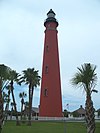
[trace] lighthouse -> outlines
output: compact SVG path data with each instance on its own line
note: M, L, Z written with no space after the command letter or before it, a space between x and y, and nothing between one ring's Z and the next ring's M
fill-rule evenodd
M56 15L52 9L50 9L50 10L47 14L47 18L44 23L45 29L46 27L45 31L44 48L43 58L42 73L41 88L40 97L40 101L39 116L48 117L62 117L62 101L61 88L60 71L59 57L58 44L58 38L57 33L58 33L57 29L58 25L58 21L56 20L55 15Z

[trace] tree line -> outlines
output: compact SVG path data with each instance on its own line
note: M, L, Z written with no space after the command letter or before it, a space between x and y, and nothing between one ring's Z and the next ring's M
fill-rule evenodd
M20 85L24 82L24 83L28 85L29 89L29 106L28 121L28 125L31 125L31 114L32 104L34 88L38 86L40 84L40 80L41 78L38 74L38 70L36 70L33 68L28 68L27 70L23 70L21 75L14 70L13 71L10 67L3 65L5 64L1 64L0 67L0 129L1 129L3 121L3 92L5 88L8 88L8 98L11 91L14 107L14 109L16 113L16 124L18 125L20 124L18 118L16 103L15 101L14 94L13 89L14 91L14 84L15 82ZM98 92L95 88L97 81L97 73L95 72L96 70L96 66L92 64L88 63L84 63L81 67L77 67L77 71L71 80L71 84L78 87L83 89L84 90L86 95L85 110L85 116L87 131L87 133L94 133L95 131L95 116L94 114L95 110L93 104L92 97L91 97L93 92ZM23 99L25 95L26 94L20 94L20 96L22 99L22 104L24 103ZM23 108L23 105L22 106Z
M14 90L14 84L17 83L18 85L22 85L20 84L25 83L27 85L28 85L29 90L28 94L29 92L29 104L28 109L29 107L28 111L29 109L28 118L28 125L31 125L31 114L32 106L33 96L34 88L38 86L39 84L40 86L40 80L41 78L38 73L40 71L33 69L35 68L27 68L27 69L22 71L22 74L17 73L15 70L13 70L9 67L3 64L0 64L0 131L2 130L2 126L4 119L4 114L3 116L4 109L3 111L4 101L7 100L6 108L5 112L6 112L9 106L10 98L10 92L12 95L13 104L16 115L16 125L20 125L18 117L18 113L15 99ZM22 93L21 92L20 96L22 99L22 105L24 101L23 100L25 99L23 99L26 94ZM6 88L8 91L8 92L6 95L4 91Z

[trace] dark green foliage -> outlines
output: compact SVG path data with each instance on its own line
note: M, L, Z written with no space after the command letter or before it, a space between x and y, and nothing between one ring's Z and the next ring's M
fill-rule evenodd
M68 111L65 109L63 113L64 117L68 117Z
M5 99L2 95L4 89L9 82L9 74L10 68L4 65L5 64L0 64L0 132L1 132L4 118L3 113L3 104Z
M73 117L79 117L79 113L76 111L75 111L71 114L73 114Z
M25 103L24 100L24 98L28 95L24 92L20 93L19 92L19 96L21 99L21 119L22 121L23 113L23 108Z
M36 70L33 68L28 68L28 69L23 71L23 77L21 78L24 83L25 81L25 85L26 83L29 87L29 115L28 120L29 120L28 124L30 127L31 123L31 114L32 106L33 94L34 88L38 86L39 84L40 86L40 76L38 74L38 70Z

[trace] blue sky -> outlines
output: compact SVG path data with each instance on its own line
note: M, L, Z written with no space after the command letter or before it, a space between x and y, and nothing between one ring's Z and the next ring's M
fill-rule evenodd
M47 18L46 13L52 8L56 14L56 18L58 19L59 23L58 32L59 54L60 60L60 64L61 80L62 90L63 108L67 108L72 111L78 108L82 103L83 107L85 103L85 95L81 89L76 88L71 85L70 80L78 69L76 68L81 66L81 64L89 62L93 64L97 65L98 80L96 88L99 91L98 94L93 94L94 105L96 109L100 108L100 62L100 4L100 0L58 0L60 1L54 0L39 0L41 1L35 0L1 0L0 3L0 62L9 66L13 69L18 71L19 73L23 70L29 67L34 67L39 70L40 76L42 72L42 58L43 54L44 36L44 31L45 29L44 24L44 20ZM33 105L38 107L39 103L40 87L34 91L34 96ZM19 92L24 90L28 91L27 87L23 86L22 88L18 87L15 89L16 99L18 99ZM65 106L69 103L69 107ZM18 100L17 102L18 106L19 104ZM20 108L20 106L17 107Z

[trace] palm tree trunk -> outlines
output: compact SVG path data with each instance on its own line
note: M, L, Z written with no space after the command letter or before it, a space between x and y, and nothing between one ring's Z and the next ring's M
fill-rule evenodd
M31 125L31 115L32 109L32 105L33 93L34 87L32 87L29 89L30 93L29 97L30 95L29 100L30 100L29 103L29 125Z
M12 119L13 107L11 109L10 120L12 120Z
M6 122L8 118L9 107L10 97L10 90L8 90L8 98L5 108L5 116L6 114L5 118L6 116Z
M22 119L22 98L21 100L21 121Z
M21 121L23 116L23 111L24 99L22 97L21 102Z
M85 108L86 113L85 117L86 116L87 132L88 133L94 133L95 131L95 117L94 113L95 111L93 107L93 103L91 99L91 93L90 95L88 94L87 96Z
M33 95L34 87L32 87L32 101L33 99Z
M20 125L18 118L18 114L16 104L14 95L13 88L13 81L11 81L11 90L13 102L14 103L14 107L16 114L16 125Z
M31 125L31 107L32 109L31 104L31 85L29 85L29 114L28 121L29 119L28 124L30 127Z
M2 83L0 79L0 133L2 132L3 119L3 106L2 93Z
M8 110L7 112L8 108L7 110L8 106L8 103L6 103L5 110L5 115L4 115L6 122L7 120L7 116Z

